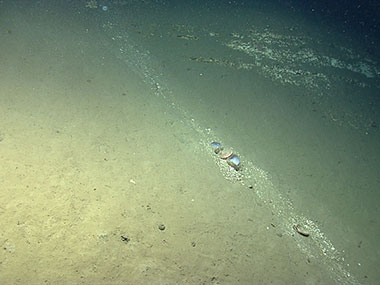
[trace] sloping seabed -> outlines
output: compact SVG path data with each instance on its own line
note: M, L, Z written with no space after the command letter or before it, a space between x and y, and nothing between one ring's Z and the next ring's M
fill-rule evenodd
M159 1L123 1L66 3L17 3L9 5L2 4L8 16L2 18L2 50L7 50L7 56L2 55L4 82L1 92L2 180L2 245L4 252L0 267L4 281L105 282L202 283L206 282L234 283L325 283L341 282L356 285L358 279L366 281L359 269L354 274L347 263L357 262L343 246L340 250L322 229L328 221L318 222L296 206L292 194L283 191L274 174L260 168L261 156L249 153L251 147L235 139L241 135L243 141L248 141L250 130L237 125L242 121L238 109L230 112L235 115L228 121L220 114L207 115L202 108L209 109L213 106L225 110L231 101L217 97L202 99L203 107L198 105L199 97L213 89L212 75L235 73L243 83L255 73L275 85L302 88L310 93L310 100L319 106L325 123L351 128L358 132L372 131L368 124L372 118L363 117L360 111L346 113L332 104L327 98L332 86L350 84L356 88L377 88L377 66L369 59L362 60L346 47L337 46L338 54L319 52L318 41L304 35L286 35L272 31L266 26L228 31L217 27L175 18L161 24L160 19L168 18L176 12ZM237 172L213 154L210 141L220 141L242 158L242 168ZM186 83L194 79L189 71L182 76L173 75L178 68L193 70L201 78L209 76L208 86L200 81L193 84L198 93L188 99ZM307 239L295 233L292 226L299 223L311 234ZM165 224L165 231L158 230L159 224ZM359 80L350 74L362 74ZM236 96L233 101L245 100Z
M270 177L271 181L261 193L265 201L276 201L273 205L285 220L285 228L291 230L294 223L300 223L313 232L314 250L308 248L316 256L326 256L336 267L329 265L340 276L351 276L352 271L366 283L369 276L376 276L376 265L378 261L376 252L378 231L376 190L378 183L378 146L376 142L379 134L373 122L378 121L376 94L378 89L378 67L375 59L362 48L345 42L337 34L316 32L304 23L305 27L295 21L284 24L284 17L278 19L280 25L268 20L268 14L258 17L257 24L240 31L239 20L228 26L229 18L223 18L223 11L216 17L210 7L187 6L178 8L157 9L161 5L150 4L148 11L159 11L153 15L154 22L146 22L147 15L140 11L141 17L134 17L132 21L136 34L142 34L139 40L151 48L146 53L165 58L162 64L157 62L157 66L165 66L171 87L176 88L176 99L184 102L179 109L181 114L186 114L191 125L195 117L204 125L213 127L194 127L206 136L204 146L213 140L223 140L228 145L233 145L245 161L245 167L240 173L257 170L256 175L245 175L245 185L255 185L257 177ZM265 83L281 87L270 88L266 86L261 91L270 100L258 99L253 103L264 103L258 107L242 108L250 99L244 95L244 83L251 88L252 74L242 73L252 70L266 79ZM272 170L270 176L248 161L266 161L259 156L260 151L267 155L266 160L273 159L279 166L268 165ZM191 73L179 84L174 80L182 80L180 75L173 76L182 64L182 70L193 70L198 76L195 84ZM246 134L247 140L258 141L256 135L265 134L261 147L240 142ZM152 84L165 94L170 94L170 88L157 78ZM286 146L286 150L273 151L273 155L265 151L266 144L272 147ZM183 86L194 89L186 98L181 98L180 91ZM249 113L264 113L265 120L255 125L256 117ZM272 136L260 130L260 123L262 129L268 127L274 133L279 132L282 136ZM222 49L222 46L240 52L235 54ZM265 108L269 101L273 109L269 114ZM284 120L289 121L276 127L276 120ZM230 99L223 98L223 88L228 89L227 95ZM258 90L254 88L248 91L259 97ZM240 14L242 23L247 26L247 19ZM234 69L239 76L231 75L234 80L228 78ZM185 60L204 66L187 65ZM275 180L278 172L286 173L278 178L279 182ZM274 138L280 140L277 144L267 140ZM175 105L175 100L169 98L169 105ZM166 17L159 14L171 15L170 20L165 21ZM218 114L214 110L219 109L228 111ZM283 161L278 161L275 156L282 156ZM250 137L250 129L257 131ZM208 19L219 19L208 24ZM292 162L291 154L298 159ZM272 112L278 112L279 116L273 116ZM115 24L114 31L120 32ZM289 165L296 171L289 171ZM172 48L168 48L168 42L172 44ZM346 153L356 153L352 157ZM362 243L368 244L364 250ZM252 156L252 147L256 153ZM215 88L219 83L222 88Z

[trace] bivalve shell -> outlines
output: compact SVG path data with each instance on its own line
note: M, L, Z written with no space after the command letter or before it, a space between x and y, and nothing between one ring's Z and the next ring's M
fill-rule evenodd
M215 153L217 154L224 149L223 148L223 147L221 143L217 142L212 142L211 145Z
M234 154L228 158L227 161L228 165L229 165L235 169L235 170L239 170L240 166L240 158L236 155Z

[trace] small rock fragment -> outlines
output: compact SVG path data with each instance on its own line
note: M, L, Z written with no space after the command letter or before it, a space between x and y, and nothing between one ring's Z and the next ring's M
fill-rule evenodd
M161 224L158 226L159 230L164 231L166 227L165 226L164 224Z

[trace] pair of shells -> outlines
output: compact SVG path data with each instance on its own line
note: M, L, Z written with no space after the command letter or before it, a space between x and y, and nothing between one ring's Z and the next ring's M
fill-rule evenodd
M221 152L223 151L223 147L220 143L216 142L212 142L211 145L213 146L214 150L214 151L217 155L218 153L220 158L226 160L228 164L236 170L238 170L240 166L240 160L238 156L231 151L227 152Z

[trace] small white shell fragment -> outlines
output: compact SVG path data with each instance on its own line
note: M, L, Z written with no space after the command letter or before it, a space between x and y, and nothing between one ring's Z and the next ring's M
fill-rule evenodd
M136 182L132 179L131 178L129 182L133 184L136 184Z

